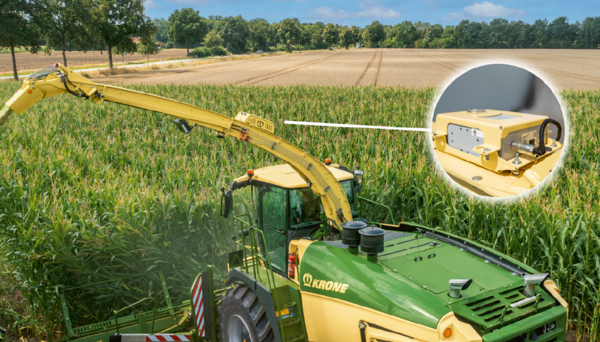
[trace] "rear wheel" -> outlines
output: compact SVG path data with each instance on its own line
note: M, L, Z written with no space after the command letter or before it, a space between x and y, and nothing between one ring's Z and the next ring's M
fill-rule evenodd
M274 336L264 309L258 300L258 297L246 285L238 285L227 291L219 308L219 316L220 340L224 342L270 342L274 341Z

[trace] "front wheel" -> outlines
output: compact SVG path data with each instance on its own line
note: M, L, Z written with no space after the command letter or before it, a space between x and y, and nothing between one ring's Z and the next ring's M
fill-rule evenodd
M219 316L220 340L224 342L270 342L274 341L274 335L264 309L258 300L258 297L246 285L238 285L233 288L228 290L223 298L222 303L219 307Z

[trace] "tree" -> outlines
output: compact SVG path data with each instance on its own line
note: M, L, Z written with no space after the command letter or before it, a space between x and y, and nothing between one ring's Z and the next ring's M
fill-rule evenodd
M223 40L221 36L214 30L211 30L206 36L204 40L204 45L209 48L211 48L217 46L222 46Z
M301 34L298 23L294 20L288 18L283 20L279 23L278 34L280 40L286 44L286 51L291 52L291 45L298 43L301 37Z
M525 23L522 21L513 21L509 23L507 30L506 45L509 48L518 48L520 43L521 43L520 39L519 39L522 33L525 29Z
M396 40L396 47L406 48L410 47L414 47L414 42L418 39L418 35L417 31L415 27L411 21L405 21L396 25L392 28L391 33Z
M341 45L347 49L348 49L348 46L353 44L356 42L355 39L354 32L350 29L348 27L344 27L340 36Z
M588 17L584 19L581 25L579 46L587 49L592 48L597 48L600 44L600 17Z
M385 30L383 25L378 21L374 21L371 25L367 26L363 32L363 38L365 42L366 42L368 46L373 46L378 47L385 38Z
M549 47L554 48L568 48L572 46L574 40L571 36L571 26L569 25L567 17L557 17L553 22L549 24L548 29L549 38L550 42Z
M269 37L269 31L270 25L266 20L261 18L250 20L249 25L249 32L250 40L254 43L252 44L260 50L267 50Z
M532 47L539 48L544 48L548 46L548 36L547 32L548 26L548 22L545 18L544 20L538 19L533 23L532 38L533 38Z
M59 46L62 52L63 64L67 66L66 50L76 50L86 52L92 48L101 48L100 42L97 38L92 36L86 26L91 20L91 11L88 10L90 3L85 0L34 0L32 5L34 14L33 18L43 33L43 37L46 43L46 53L50 55L54 47Z
M361 38L361 30L360 28L356 26L352 26L351 29L353 32L356 42L359 42Z
M152 20L144 15L144 0L92 0L92 4L91 9L94 19L93 23L89 25L98 36L102 43L107 47L109 60L109 66L113 70L113 49L116 48L121 52L132 53L137 52L137 45L132 41L132 37L140 37L144 39L147 37L151 37L158 31Z
M304 26L300 26L300 39L298 43L306 48L311 43L312 37L311 31Z
M167 43L169 41L168 34L168 29L169 25L167 20L163 18L157 19L159 18L157 18L153 20L154 24L157 26L158 30L154 38L155 41L163 43Z
M432 44L437 38L439 44L439 38L441 38L443 32L443 28L440 24L436 24L434 25L428 25L426 29L425 30L422 40L423 47L437 47L436 44Z
M489 26L490 30L489 45L492 48L507 48L507 41L509 30L509 25L508 20L500 18L496 18L490 22Z
M279 24L275 22L269 26L269 40L275 45L276 49L277 47L280 42L278 34L279 26Z
M159 50L155 42L148 36L141 39L140 42L137 47L137 52L147 57L148 65L149 63L149 56L152 55L156 54L160 51Z
M169 40L180 46L185 46L187 50L187 54L189 57L189 50L191 46L200 44L203 40L208 31L208 26L204 19L199 15L199 11L195 11L191 8L184 8L180 11L176 9L169 18L168 23L169 21L168 34Z
M240 15L235 17L231 17L225 18L224 23L221 27L219 33L223 39L228 48L231 53L243 53L246 49L246 44L249 34L247 23Z
M454 35L454 39L458 48L467 48L467 47L465 43L465 34L468 26L470 22L469 20L461 20L461 21L455 28L453 35Z
M451 25L449 25L445 27L441 37L440 43L442 45L436 47L443 48L456 48L456 42L454 36L455 27Z
M323 31L322 36L323 40L328 46L328 47L332 46L338 42L339 38L339 36L337 28L335 25L330 23L326 25Z
M0 5L0 49L9 48L11 52L13 67L14 79L18 82L18 77L15 53L15 48L23 47L32 53L36 53L39 49L40 35L39 30L33 22L28 14L29 7L26 1L22 0L1 0Z
M530 48L533 40L532 36L533 28L531 24L526 23L519 28L518 35L516 42L516 48Z

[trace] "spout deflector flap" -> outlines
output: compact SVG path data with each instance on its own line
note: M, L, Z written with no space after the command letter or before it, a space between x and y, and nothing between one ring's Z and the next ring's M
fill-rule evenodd
M12 115L13 112L8 105L4 105L4 106L0 112L0 126L3 126L11 115Z

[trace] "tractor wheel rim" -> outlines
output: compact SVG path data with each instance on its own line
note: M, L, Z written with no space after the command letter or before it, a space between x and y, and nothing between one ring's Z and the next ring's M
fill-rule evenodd
M228 321L227 329L228 341L231 342L253 342L251 338L250 331L245 321L238 315L232 315Z

